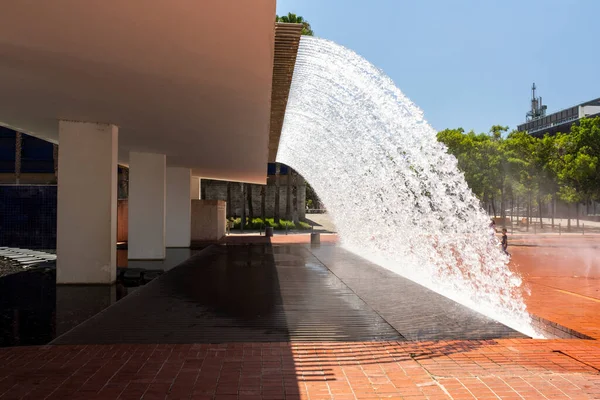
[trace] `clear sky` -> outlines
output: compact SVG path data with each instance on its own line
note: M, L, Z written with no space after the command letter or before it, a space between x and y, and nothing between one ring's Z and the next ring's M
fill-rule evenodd
M277 12L281 15L290 11L302 16L310 22L316 36L332 40L353 50L387 73L401 90L424 111L426 119L436 129L462 127L466 130L487 131L494 124L508 125L511 129L523 121L530 106L530 88L534 81L550 113L600 96L600 0L297 0L277 0Z

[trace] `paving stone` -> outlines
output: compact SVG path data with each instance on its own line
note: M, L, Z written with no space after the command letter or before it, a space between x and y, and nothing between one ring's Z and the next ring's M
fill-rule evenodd
M476 312L388 270L371 263L364 259L337 246L326 245L307 248L305 250L322 262L339 278L378 313L403 336L410 340L488 339L507 337L524 338L522 334L494 320Z
M600 376L594 366L600 364L600 345L597 341L561 340L502 339L495 341L348 342L243 343L170 345L142 344L114 345L17 347L0 349L0 397L12 398L151 399L155 398L246 399L427 399L597 399L600 392Z

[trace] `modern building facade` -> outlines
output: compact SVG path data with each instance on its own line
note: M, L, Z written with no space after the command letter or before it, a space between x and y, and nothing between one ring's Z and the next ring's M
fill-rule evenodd
M571 125L576 124L580 119L585 117L592 118L600 115L600 97L547 115L541 115L517 126L517 131L524 131L534 136L541 137L547 134L554 135L560 132L569 132Z

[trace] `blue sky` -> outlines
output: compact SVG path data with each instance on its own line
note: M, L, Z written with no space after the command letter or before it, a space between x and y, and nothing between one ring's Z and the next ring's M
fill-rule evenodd
M535 82L549 113L600 96L600 0L301 0L277 0L277 13L282 14L292 11L310 21L316 36L332 40L353 50L387 73L401 90L424 111L426 119L436 129L462 127L467 130L486 131L494 124L507 125L512 128L524 121L529 105L531 84Z

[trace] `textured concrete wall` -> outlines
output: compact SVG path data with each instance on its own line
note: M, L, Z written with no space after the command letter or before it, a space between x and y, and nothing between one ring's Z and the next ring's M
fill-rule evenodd
M191 241L220 240L225 234L226 219L225 216L225 209L226 205L224 201L216 200L191 200Z
M220 200L227 201L227 182L223 181L206 180L202 180L201 184L207 200ZM246 215L248 215L247 204L247 199L241 199L241 183L230 182L231 198L231 203L228 217L234 216L239 217L241 214L242 206L246 206ZM265 209L267 218L273 217L275 208L275 195L276 191L275 180L269 177L265 195L266 205ZM247 184L247 190L252 190L253 213L254 217L260 217L261 211L261 188L264 185ZM304 219L305 215L306 188L304 180L298 175L298 196L299 204L298 208L300 219ZM285 215L287 200L287 176L282 176L280 180L280 217L285 219ZM291 208L293 212L293 203Z

